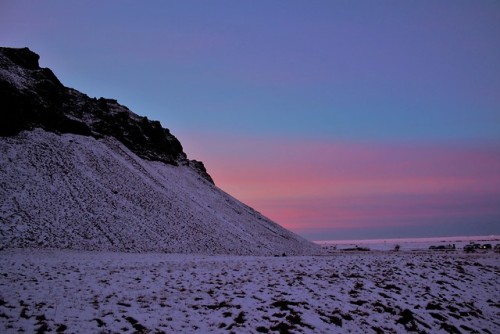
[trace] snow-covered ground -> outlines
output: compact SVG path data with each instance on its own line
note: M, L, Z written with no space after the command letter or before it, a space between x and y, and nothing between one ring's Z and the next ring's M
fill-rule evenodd
M101 333L209 333L265 333L269 332L294 333L395 333L408 332L431 333L500 333L500 254L491 251L466 254L461 251L446 252L406 251L338 252L330 256L288 257L272 257L173 255L155 253L141 254L60 250L13 249L0 251L0 333L32 332Z

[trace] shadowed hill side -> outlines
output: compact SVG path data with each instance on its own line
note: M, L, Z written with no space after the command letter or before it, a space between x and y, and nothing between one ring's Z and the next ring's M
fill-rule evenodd
M31 247L142 252L147 251L182 253L258 255L293 255L318 253L320 247L283 228L217 188L201 162L188 160L179 141L158 123L135 114L114 100L90 98L84 94L63 86L50 70L38 68L38 56L27 49L0 48L0 104L1 109L0 168L0 241L3 248Z

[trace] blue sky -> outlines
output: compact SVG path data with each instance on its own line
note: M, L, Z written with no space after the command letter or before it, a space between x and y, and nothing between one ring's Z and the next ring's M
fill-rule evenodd
M395 143L409 150L427 148L421 159L435 159L437 152L448 149L458 157L471 157L474 151L488 152L463 174L460 166L453 166L458 176L471 178L499 153L500 139L500 3L496 1L174 1L4 1L0 5L0 41L3 46L28 47L41 55L41 64L53 69L63 83L93 96L111 97L138 113L160 121L179 137L190 157L205 161L217 184L282 224L310 238L321 236L355 238L361 233L348 227L352 220L339 221L329 209L346 199L330 193L316 202L325 204L315 211L328 215L320 218L298 214L293 219L281 212L287 193L296 191L301 202L292 202L304 212L310 212L311 195L293 187L294 179L282 179L283 193L266 201L267 184L261 183L260 199L252 195L242 175L250 175L259 168L240 156L245 155L255 164L274 166L284 156L293 162L293 155L302 155L307 161L288 163L283 174L299 176L294 168L315 170L318 156L334 171L337 164L363 164L366 169L381 171L370 179L381 179L371 192L374 202L384 192L383 181L391 183L392 175L383 175L385 152L375 159L352 155L346 148L375 145L378 153L392 147L390 160L405 161L407 152ZM465 186L457 190L464 198L446 206L447 215L422 219L403 231L392 222L412 220L403 212L391 218L391 225L374 210L364 222L372 232L364 232L363 237L428 235L430 224L441 234L500 233L500 208L483 218L484 209ZM397 181L413 189L416 161L401 166L407 177ZM457 219L455 214L467 199L477 207L476 216L470 213ZM451 161L428 166L436 173L428 176L437 184L443 168L448 170ZM500 203L500 192L489 189L482 202ZM485 173L489 184L500 185L500 174ZM344 146L337 156L330 156L328 147ZM325 184L337 179L327 170L322 177ZM296 146L315 152L314 156L293 150ZM241 179L225 177L236 170ZM442 196L448 189L433 189ZM430 210L423 203L418 210ZM391 198L401 198L398 191Z

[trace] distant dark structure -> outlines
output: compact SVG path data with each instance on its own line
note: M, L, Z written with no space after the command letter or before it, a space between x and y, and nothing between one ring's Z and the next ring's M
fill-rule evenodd
M447 244L449 245L444 245L434 246L434 245L429 247L430 250L455 250L456 248L455 244Z

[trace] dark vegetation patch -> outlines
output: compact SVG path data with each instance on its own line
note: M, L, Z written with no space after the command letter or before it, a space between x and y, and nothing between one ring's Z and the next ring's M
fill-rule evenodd
M242 310L234 320L234 323L227 327L227 330L231 330L234 326L240 326L244 324L246 320L245 318L245 314Z
M140 333L144 333L148 332L147 328L145 327L137 321L137 320L130 316L124 316L125 320L129 322L136 331Z
M63 333L67 330L67 326L63 324L61 324L56 328L56 332L59 333Z
M39 334L43 334L49 331L50 331L50 329L47 323L42 323L38 329L37 329L36 333Z
M395 309L391 307L386 305L379 301L375 301L377 302L372 303L372 307L373 306L375 311L379 313L385 312L393 315L397 315L395 314L397 313Z
M273 316L280 318L284 317L287 323L283 321L270 329L277 330L281 333L288 333L288 330L297 328L297 326L305 327L310 329L314 329L314 327L304 322L301 316L301 313L295 310L293 307L302 306L308 307L308 303L304 302L299 302L283 300L272 302L271 306L279 308L282 313L275 313Z
M426 307L426 310L443 310L442 306L438 303L434 302L429 302Z
M294 310L289 307L291 306L299 306L305 303L300 302L288 301L284 300L280 300L272 303L271 306L276 307L283 311L292 311Z
M97 322L97 326L100 327L101 327L105 326L105 322L102 320L98 318L95 318L91 320L95 320Z
M443 321L448 319L444 316L438 313L436 313L430 312L429 314L435 319L440 320L438 321Z
M245 317L244 319L245 314L242 310L238 315L234 320L235 320L235 323L239 324L243 324L245 321Z
M218 310L222 308L234 308L239 309L242 307L239 305L235 305L229 304L225 301L222 301L222 302L212 305L203 305L203 307L204 307L211 310Z
M444 330L449 333L454 334L461 334L461 331L453 325L445 323L442 323L440 328Z
M354 305L361 306L368 303L367 301L361 300L358 300L354 301L350 301L350 303Z
M426 333L426 331L419 328L418 324L429 329L431 327L424 322L416 318L413 313L408 309L404 309L406 310L401 311L399 315L401 317L395 322L404 326L407 331L421 333Z

